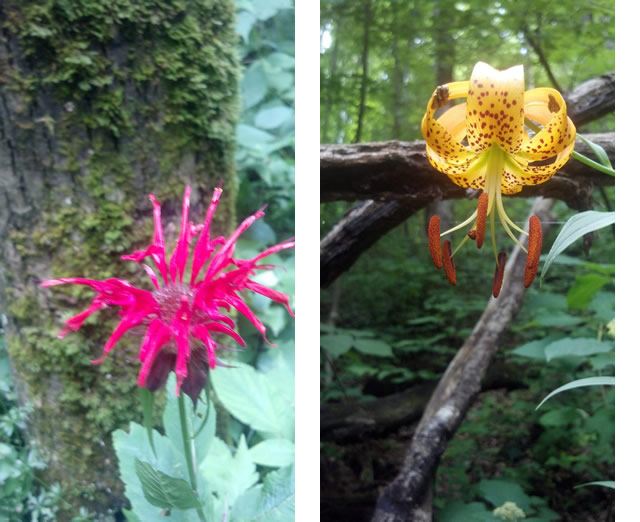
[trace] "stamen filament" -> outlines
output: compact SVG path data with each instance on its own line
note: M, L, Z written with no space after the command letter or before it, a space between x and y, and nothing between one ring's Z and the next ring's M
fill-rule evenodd
M441 238L449 234L467 226L475 220L477 215L477 209L472 215L463 222L456 226L440 234Z
M506 212L505 212L501 202L501 194L499 191L496 195L497 201L498 201L497 206L499 218L505 230L511 239L527 254L527 249L522 245L513 233L509 227L509 226L505 220Z
M466 241L470 239L469 236L465 235L464 237L455 249L451 255L451 257L455 256L456 252L464 245Z

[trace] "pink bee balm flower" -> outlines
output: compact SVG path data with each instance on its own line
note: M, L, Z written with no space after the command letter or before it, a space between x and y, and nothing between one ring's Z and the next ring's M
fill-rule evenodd
M272 246L250 260L237 260L232 257L237 240L256 220L264 216L262 209L245 219L230 237L210 239L209 228L222 192L221 188L215 189L203 224L197 226L188 221L190 189L187 185L184 195L181 230L176 247L167 266L161 218L161 205L152 193L149 197L152 203L155 229L153 243L146 248L121 258L138 262L148 257L152 258L160 274L161 282L152 268L144 263L143 267L155 289L150 291L135 287L126 280L112 278L102 281L79 278L62 278L43 281L41 287L71 283L90 286L97 294L89 308L66 321L66 328L59 333L59 338L79 329L87 318L96 311L111 306L120 306L120 322L104 346L103 355L94 364L101 363L117 342L129 330L140 325L148 327L140 347L139 358L142 364L137 383L153 391L163 386L170 371L174 366L177 379L176 396L182 389L195 401L206 382L207 366L214 370L216 363L216 349L221 348L211 337L211 333L228 335L243 347L245 342L236 331L234 321L222 312L234 308L248 319L266 339L266 328L249 308L239 293L243 290L250 290L284 305L293 317L287 295L264 286L250 279L256 270L272 269L273 265L259 265L260 260L281 250L294 247L293 239ZM188 282L184 281L191 239L200 233L195 245Z

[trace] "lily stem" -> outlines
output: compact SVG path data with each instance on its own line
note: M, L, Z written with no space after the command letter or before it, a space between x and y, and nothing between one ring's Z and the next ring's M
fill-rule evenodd
M184 451L190 483L193 490L197 493L197 484L195 472L195 457L192 437L191 436L189 427L187 423L186 412L184 401L184 394L181 389L178 400L179 412ZM207 522L201 506L197 508L198 515L201 522Z

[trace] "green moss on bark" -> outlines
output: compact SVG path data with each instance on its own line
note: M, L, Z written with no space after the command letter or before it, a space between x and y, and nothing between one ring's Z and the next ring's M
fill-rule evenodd
M234 131L238 111L237 88L239 70L233 26L234 4L231 0L156 1L152 0L87 0L80 2L7 1L0 9L1 36L11 56L0 92L11 111L15 158L14 176L24 178L32 212L14 216L8 231L12 256L0 254L0 263L5 270L4 300L10 324L8 335L9 350L24 398L36 406L31 429L50 461L47 480L60 481L67 501L106 513L123 497L108 433L140 415L136 389L138 337L123 338L102 365L92 365L117 322L117 314L105 310L91 317L80 330L60 340L55 337L65 319L87 307L93 294L82 287L61 287L54 292L38 289L37 280L50 277L122 278L147 286L138 265L120 260L120 256L148 244L153 235L152 208L146 196L152 191L162 203L167 245L177 236L184 184L189 181L194 191L192 213L201 218L213 188L222 180L225 191L216 218L227 232L235 220Z

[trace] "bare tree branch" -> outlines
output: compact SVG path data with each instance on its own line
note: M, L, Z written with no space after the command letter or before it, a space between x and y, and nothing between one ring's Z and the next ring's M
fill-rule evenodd
M372 522L429 522L433 521L431 501L435 474L440 458L481 388L482 380L493 357L499 346L498 341L521 308L525 291L522 278L527 255L516 245L511 253L505 271L505 277L501 293L498 299L491 298L484 312L471 333L450 364L432 395L412 440L399 474L383 491L377 503ZM552 201L545 199L537 199L531 213L540 216L543 223L549 220Z
M425 145L423 141L408 142L388 141L347 145L323 145L320 149L320 162L321 176L320 181L321 201L354 201L368 199L383 201L393 200L425 206L434 201L445 199L461 199L476 193L456 186L444 175L434 169L426 158ZM580 200L584 194L578 188L583 185L613 185L615 178L598 172L571 158L562 169L546 183L525 188L515 196L523 197L542 196L565 200L572 208L580 208ZM615 133L585 134L584 136L603 147L615 164ZM575 150L588 156L593 156L586 145L577 139Z

